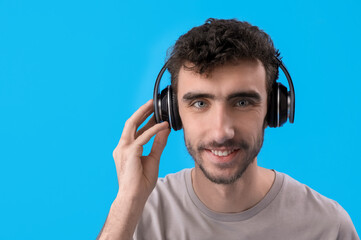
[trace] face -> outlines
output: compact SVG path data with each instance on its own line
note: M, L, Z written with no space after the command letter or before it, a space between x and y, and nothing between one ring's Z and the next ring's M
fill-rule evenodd
M220 184L229 184L234 183L254 160L262 147L265 125L264 121L267 111L266 75L262 62L256 61L244 60L235 65L225 65L217 68L208 76L200 75L192 71L181 68L178 78L178 88L177 95L179 107L179 112L183 125L185 142L188 150L196 163L196 171L200 170L212 182Z

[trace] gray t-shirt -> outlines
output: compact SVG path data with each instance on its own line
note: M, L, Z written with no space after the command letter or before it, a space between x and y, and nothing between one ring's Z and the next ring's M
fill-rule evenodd
M243 212L230 214L214 212L205 206L199 199L193 189L191 181L191 169L186 169L177 173L169 175L158 180L156 187L150 196L146 204L141 218L137 226L134 236L135 240L158 240L162 239L183 240L223 239L224 240L241 239L264 240L268 239L287 240L314 240L331 240L335 239L354 240L359 239L349 215L338 203L323 196L285 174L277 172L275 180L270 190L262 200L253 207Z

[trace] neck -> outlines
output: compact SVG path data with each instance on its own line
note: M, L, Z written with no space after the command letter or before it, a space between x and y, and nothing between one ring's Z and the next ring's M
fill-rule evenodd
M257 158L248 167L241 177L235 182L231 184L217 184L212 182L207 178L205 176L201 170L197 165L192 171L192 184L195 192L199 199L210 209L216 212L227 213L235 213L244 211L252 207L262 200L271 188L275 178L275 173L271 170L262 168L257 165Z

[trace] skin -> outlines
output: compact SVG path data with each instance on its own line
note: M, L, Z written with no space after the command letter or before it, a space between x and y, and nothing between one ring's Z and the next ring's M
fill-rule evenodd
M240 212L250 208L256 204L266 195L273 183L275 176L273 171L257 166L257 155L263 143L263 134L266 126L264 121L267 111L266 75L262 63L258 61L244 60L236 64L219 67L206 76L181 68L179 74L177 95L179 106L179 111L183 125L185 141L188 150L195 160L195 167L192 172L192 181L195 192L203 203L212 210L223 213ZM223 151L233 151L230 155L218 157L210 150Z

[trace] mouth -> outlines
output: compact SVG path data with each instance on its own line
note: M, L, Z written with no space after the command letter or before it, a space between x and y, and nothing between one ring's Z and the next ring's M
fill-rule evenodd
M239 148L235 148L233 149L205 149L205 153L206 153L208 159L215 164L222 164L229 163L233 162L240 150Z
M239 149L225 150L218 150L210 149L211 152L215 155L221 157L225 157L229 155L235 151Z

